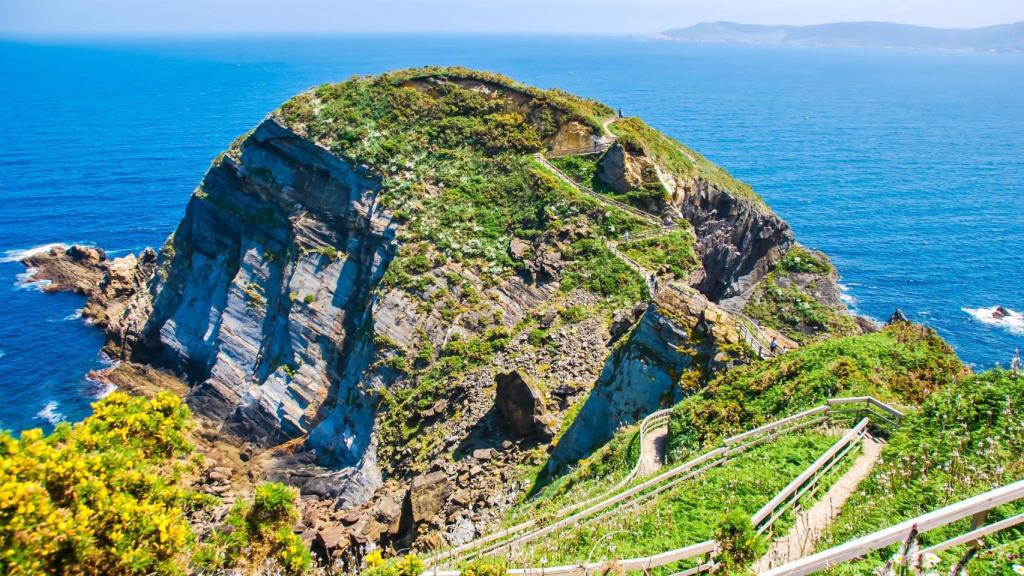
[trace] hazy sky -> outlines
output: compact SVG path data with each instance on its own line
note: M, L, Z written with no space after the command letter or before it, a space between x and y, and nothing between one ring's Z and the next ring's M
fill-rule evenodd
M0 0L0 36L62 35L149 35L364 32L454 32L617 33L645 34L704 21L723 20L771 24L805 24L835 21L878 20L946 27L972 27L1024 20L1024 0L501 0L20 0Z

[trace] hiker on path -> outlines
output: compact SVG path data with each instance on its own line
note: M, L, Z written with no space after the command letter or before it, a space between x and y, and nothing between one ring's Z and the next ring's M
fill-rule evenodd
M618 110L618 118L623 118L623 115L622 110L620 107Z
M770 351L774 356L777 352L778 348L778 344L776 338L773 337L770 343Z

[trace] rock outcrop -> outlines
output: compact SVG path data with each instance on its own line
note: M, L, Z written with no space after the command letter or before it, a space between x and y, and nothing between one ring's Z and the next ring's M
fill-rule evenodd
M659 292L656 301L651 303L629 337L610 356L598 380L570 428L565 432L550 458L548 470L553 472L586 456L596 447L610 439L618 428L632 424L658 409L670 406L695 390L703 378L733 362L749 357L731 314L713 303L692 288L677 284Z
M702 274L695 276L692 283L699 291L727 309L735 311L741 310L755 287L794 243L790 226L765 207L753 201L741 198L717 185L697 178L683 185L675 194L673 203L694 228L699 243L698 252L702 261Z
M642 188L650 181L645 178L645 173L650 173L654 168L654 163L642 155L628 153L623 145L616 143L610 147L602 157L598 165L598 177L616 192L623 193Z
M496 393L495 404L505 423L516 435L526 438L538 438L546 440L552 438L554 434L553 421L546 411L541 396L536 387L532 385L517 371L496 375Z
M34 254L23 259L21 263L28 268L28 281L44 283L43 290L49 292L67 291L81 295L90 296L96 291L110 268L110 263L104 250L91 247L75 245L68 247L57 245L46 251Z

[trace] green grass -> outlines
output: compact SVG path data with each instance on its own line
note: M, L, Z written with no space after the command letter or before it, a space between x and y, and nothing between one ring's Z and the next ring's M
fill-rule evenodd
M678 177L698 177L729 192L742 199L750 201L752 206L761 210L768 210L763 200L746 184L734 178L726 171L691 149L669 137L655 130L638 118L627 118L618 120L610 125L610 129L628 150L641 151L661 166Z
M952 384L966 369L949 346L930 329L907 323L897 323L877 333L828 340L791 351L780 357L733 369L715 378L698 394L685 399L674 408L670 421L669 454L681 458L715 444L722 438L821 404L829 397L867 395L902 404L918 404L930 393Z
M527 546L512 562L513 566L537 565L545 557L548 565L574 564L589 559L637 557L656 553L703 541L713 537L716 524L727 511L740 510L749 517L833 444L837 439L833 435L812 432L781 438L774 442L754 449L721 466L682 483L637 508L629 508L601 519L561 530L554 536ZM788 527L784 522L777 527L782 531Z
M844 336L858 333L859 329L851 316L844 310L826 306L807 290L801 288L794 282L785 282L797 274L813 274L816 278L808 286L813 289L815 282L830 282L835 270L827 260L799 246L793 246L761 283L744 309L745 314L767 326L776 329L797 342L804 344L830 336Z
M687 227L656 237L627 242L620 244L619 249L646 269L657 271L664 268L678 279L686 279L692 271L701 267L695 249L696 240L691 230Z
M614 197L619 200L626 201L625 195L619 195L607 184L598 177L598 166L601 156L600 154L589 154L591 155L567 156L549 158L550 162L579 184L586 186L596 192Z
M590 239L574 242L565 254L573 261L565 271L561 288L567 292L577 288L582 288L596 294L606 297L616 305L624 305L648 298L648 289L644 279L640 277L639 273L613 254L601 240Z
M932 394L917 411L910 413L883 451L880 462L847 503L819 546L825 549L989 490L1024 478L1024 378L1005 371L991 371L967 377L948 388ZM1020 564L1020 541L1024 533L1019 527L987 539L986 548L1009 544L995 553L984 555L968 567L970 574L1011 574L1010 563ZM835 568L835 574L859 574L869 572L895 552L891 547L861 561ZM944 528L925 533L921 540L925 547L969 531L969 518ZM1024 512L1024 501L998 508L990 514L987 523ZM939 572L948 573L950 566L966 551L961 547L943 555L944 564Z
M834 269L828 261L801 246L797 245L791 248L775 266L776 270L787 273L797 273L830 274L834 272Z
M502 526L510 526L532 518L545 521L554 518L567 507L589 498L604 494L613 486L624 478L633 469L639 454L638 424L621 430L607 443L566 473L535 489L509 510L502 522ZM542 464L524 469L522 475L536 485L538 480L544 477ZM562 432L568 429L571 420L568 416L562 426Z

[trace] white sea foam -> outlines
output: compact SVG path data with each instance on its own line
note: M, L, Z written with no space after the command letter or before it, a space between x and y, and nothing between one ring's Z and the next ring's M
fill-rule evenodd
M30 290L41 290L53 283L49 279L36 280L31 279L37 271L37 268L28 267L23 273L17 274L15 284L19 289Z
M81 308L76 310L71 314L67 315L63 320L70 321L81 319L83 311Z
M86 381L92 385L90 392L93 397L97 399L102 399L117 390L117 386L111 383L92 377L91 373L86 375ZM99 372L105 373L115 368L120 364L120 360L112 358L102 351L99 354L100 361L107 366Z
M6 352L4 350L0 349L0 358L2 358L6 356Z
M1008 309L1009 315L1002 318L997 318L992 315L996 311L997 306L992 307L972 308L963 307L962 310L973 317L980 322L985 324L1003 329L1013 334L1024 335L1024 313Z
M19 262L28 257L48 251L53 248L58 247L66 248L68 246L63 243L51 243L26 249L16 250L7 250L0 259L0 263Z
M116 390L117 390L117 386L111 383L102 381L87 375L85 379L90 384L89 395L96 399L101 399L107 396Z
M36 417L48 421L51 425L55 425L61 422L65 419L64 415L58 411L59 403L56 401L49 401L44 407L44 408L37 413Z
M839 297L840 301L844 303L848 308L854 308L858 301L854 296L849 293L849 285L837 282L837 286L840 291Z

